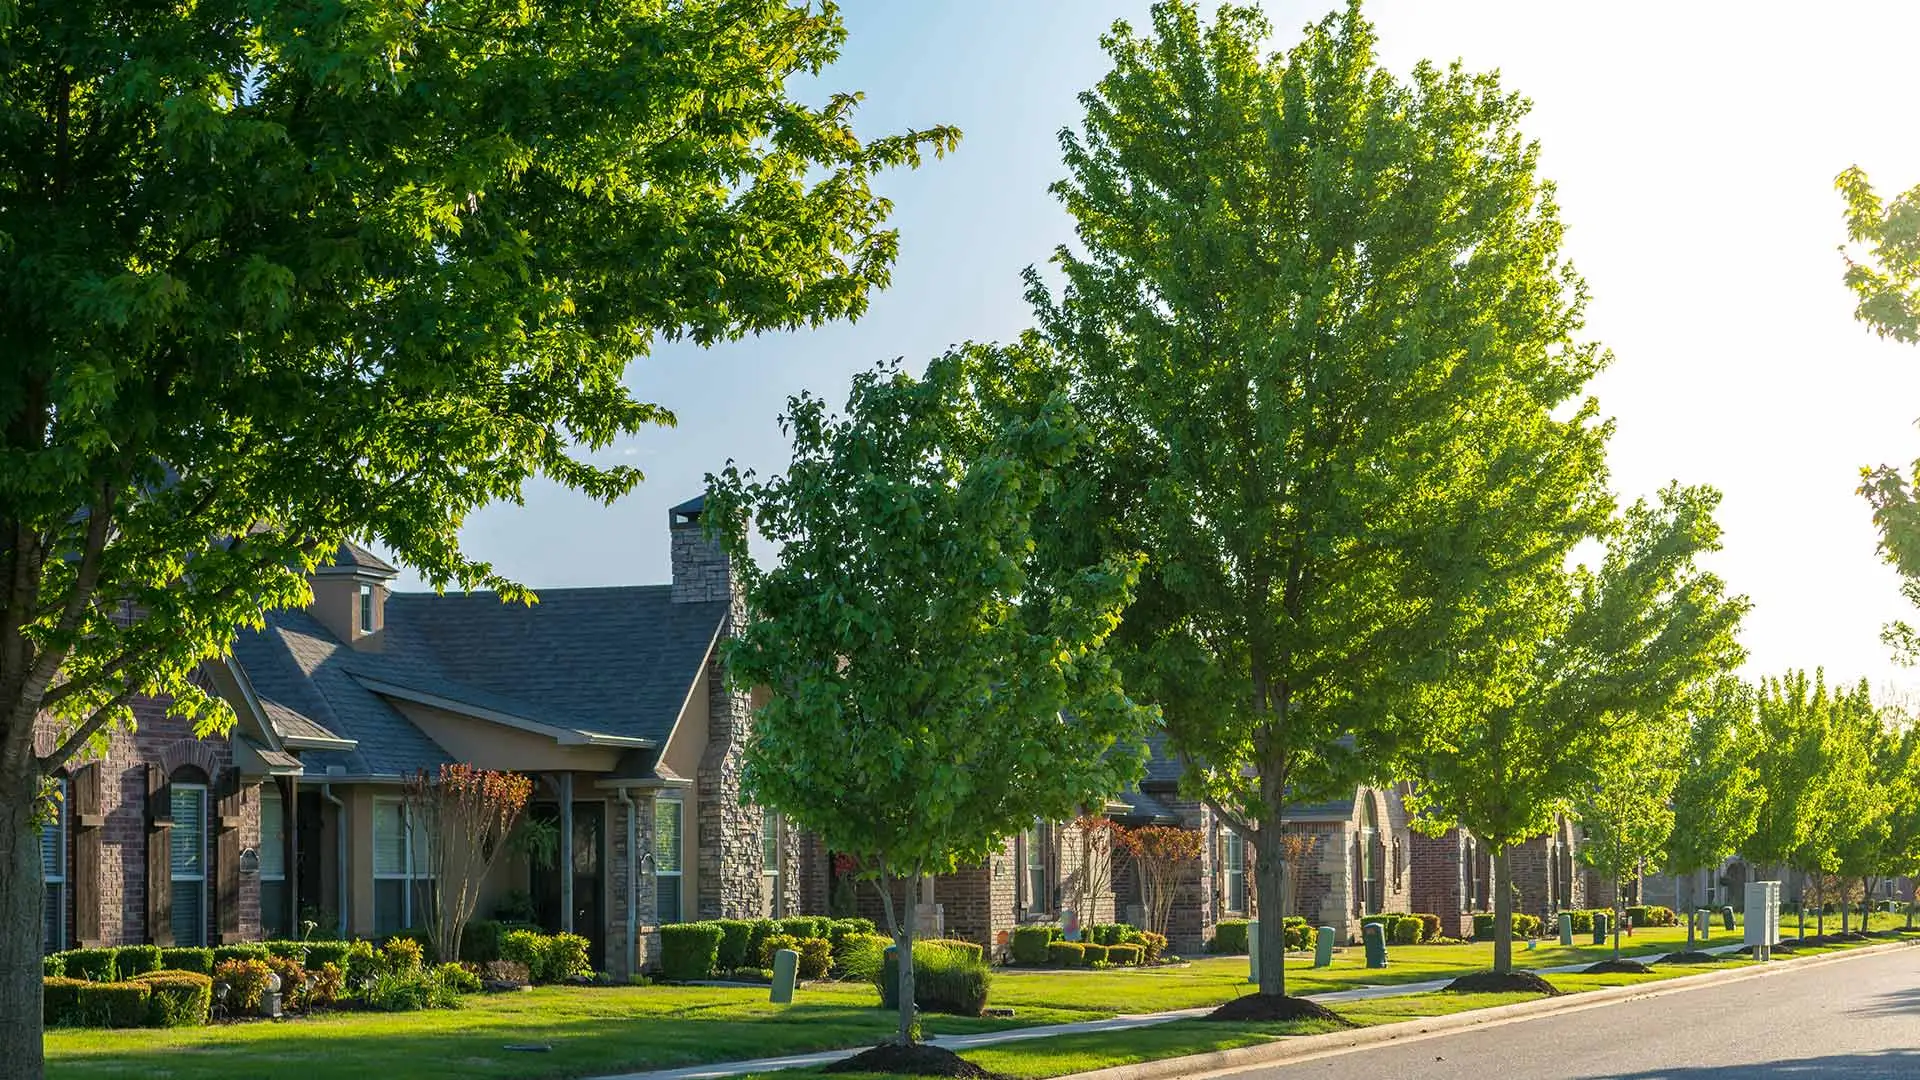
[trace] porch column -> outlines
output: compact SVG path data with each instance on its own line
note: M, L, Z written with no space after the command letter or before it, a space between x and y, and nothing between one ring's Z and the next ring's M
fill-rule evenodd
M573 800L573 775L569 772L559 774L560 825L559 861L562 913L561 924L562 932L575 933L574 916L573 847L574 839Z
M285 891L285 919L283 924L288 936L296 940L305 939L304 931L299 921L300 909L299 880L299 848L298 779L295 775L275 778L282 806L282 848Z

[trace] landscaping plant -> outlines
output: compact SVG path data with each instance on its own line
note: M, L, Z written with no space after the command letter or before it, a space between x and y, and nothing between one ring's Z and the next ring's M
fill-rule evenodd
M463 932L475 913L482 884L504 852L532 792L532 779L517 773L481 769L465 763L442 764L435 775L422 770L409 779L404 789L409 827L424 834L427 870L436 884L433 901L425 907L424 925L436 956L447 959L460 958Z
M1150 825L1127 830L1119 836L1140 888L1147 931L1165 936L1173 903L1182 884L1199 861L1205 849L1205 839L1201 831L1173 826Z

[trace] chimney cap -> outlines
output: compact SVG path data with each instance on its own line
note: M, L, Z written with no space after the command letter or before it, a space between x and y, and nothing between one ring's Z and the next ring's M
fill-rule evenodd
M670 524L674 526L689 525L699 521L704 508L704 493L670 508Z

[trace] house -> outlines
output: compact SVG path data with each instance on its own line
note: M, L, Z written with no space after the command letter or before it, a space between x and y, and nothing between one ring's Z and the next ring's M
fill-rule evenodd
M1472 914L1493 910L1492 852L1466 829L1455 827L1436 837L1415 833L1412 838L1414 910L1439 915L1442 935L1465 938L1473 936ZM1575 858L1579 839L1575 824L1564 815L1556 815L1553 830L1515 846L1509 851L1509 868L1515 890L1514 912L1538 916L1550 924L1556 911L1610 905L1613 898L1613 888Z
M411 828L402 794L407 778L454 761L530 774L538 781L529 817L550 841L551 859L515 853L484 883L479 913L505 912L590 939L595 966L622 975L641 969L657 949L657 925L682 919L795 914L818 887L799 880L806 839L740 798L741 765L752 699L721 678L718 645L744 617L742 599L724 552L700 530L700 498L670 511L671 580L652 586L544 590L537 605L502 604L494 594L443 595L392 591L396 569L352 543L312 577L312 602L304 609L268 613L264 629L239 635L228 658L207 664L197 676L232 705L239 721L226 739L197 740L155 700L138 704L139 730L114 735L105 757L67 770L68 808L44 842L49 888L47 944L216 943L300 932L303 920L351 936L381 936L418 923L437 886L428 873L424 833Z

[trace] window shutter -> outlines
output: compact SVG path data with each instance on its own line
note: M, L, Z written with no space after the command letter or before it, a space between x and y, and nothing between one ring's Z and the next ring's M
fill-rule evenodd
M241 823L247 790L240 785L238 769L230 766L224 772L218 791L217 816L213 825L218 831L213 873L208 876L213 890L220 944L230 944L241 940L240 875Z
M72 813L69 818L72 841L72 857L69 869L69 880L73 898L74 920L72 934L78 945L84 947L99 947L102 943L99 897L99 872L102 859L103 817L101 810L100 771L98 764L89 763L70 772L69 787Z
M148 802L146 893L147 936L150 943L166 947L174 945L172 929L171 878L172 861L171 844L172 810L171 786L164 767L150 761L146 766Z

